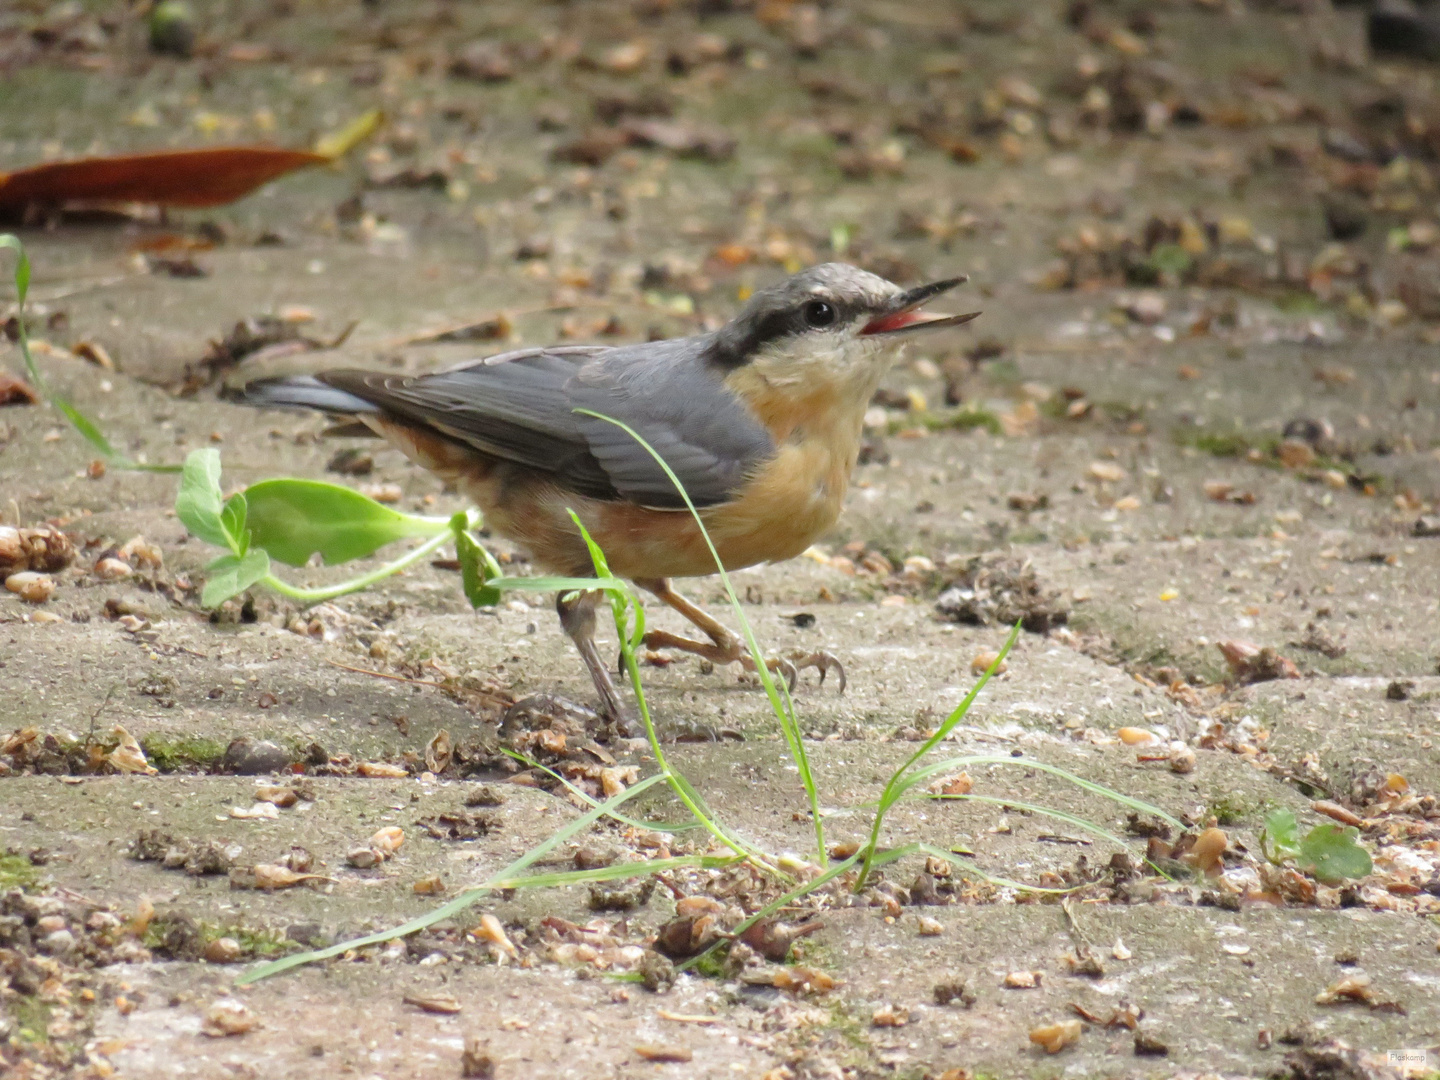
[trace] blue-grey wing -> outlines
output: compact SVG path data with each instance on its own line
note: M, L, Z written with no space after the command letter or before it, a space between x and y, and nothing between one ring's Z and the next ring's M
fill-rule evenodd
M451 370L418 377L359 370L328 371L315 376L324 384L367 401L388 415L432 430L494 457L550 474L564 486L591 497L615 499L620 495L592 454L574 416L566 388L591 350L527 350L507 355L504 363L476 361Z
M683 509L684 502L671 479L640 442L623 428L589 413L611 417L627 426L662 456L698 507L723 502L774 449L769 433L700 358L696 338L620 347L568 346L517 350L421 377L360 370L336 370L294 380L269 380L246 390L255 403L320 407L336 412L377 411L430 429L491 456L551 475L561 486L598 499L621 499L656 508Z
M697 507L724 502L775 449L770 435L745 404L724 386L721 374L701 361L691 339L648 344L642 357L621 348L582 367L570 385L570 398L575 406L588 411L576 420L593 455L619 492L628 500L650 507L681 509L685 504L673 480L634 435L639 436L664 459ZM624 423L634 434L615 424L587 413L593 413Z

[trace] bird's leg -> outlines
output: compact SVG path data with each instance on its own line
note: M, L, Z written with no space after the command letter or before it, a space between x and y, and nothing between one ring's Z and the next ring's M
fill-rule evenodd
M741 639L708 613L674 590L669 579L642 579L635 582L683 616L711 640L707 643L659 630L646 632L644 645L650 649L672 648L692 653L720 665L739 661L749 671L755 671L755 663ZM838 659L828 652L817 651L788 658L775 657L766 662L769 668L784 675L791 689L795 686L800 669L811 667L818 669L822 684L828 671L836 672L840 691L845 690L846 680L844 670Z
M620 700L618 691L600 655L594 640L596 621L596 608L605 595L601 590L576 590L558 594L556 606L562 628L574 643L589 673L600 700L602 714L626 735L633 726Z

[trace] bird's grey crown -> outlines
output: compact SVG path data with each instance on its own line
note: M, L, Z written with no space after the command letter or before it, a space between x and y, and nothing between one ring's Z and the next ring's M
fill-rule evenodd
M784 337L809 331L801 311L808 300L824 300L835 307L838 317L834 325L841 328L861 315L880 313L902 291L899 286L875 274L841 263L826 263L802 271L776 284L757 291L732 321L714 333L708 353L711 361L725 368L737 367L747 362L766 345Z

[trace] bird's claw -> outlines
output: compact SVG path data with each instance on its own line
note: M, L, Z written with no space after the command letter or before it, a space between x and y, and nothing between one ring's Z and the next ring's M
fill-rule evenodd
M775 673L782 675L786 680L788 692L793 693L797 686L799 674L796 665L786 658L776 657L767 661L767 666Z
M827 675L833 670L837 679L838 692L843 694L847 685L846 673L842 664L835 655L827 651L820 650L808 653L796 652L790 654L791 669L797 671L806 668L815 668L819 673L819 683L823 685ZM792 678L790 687L794 689L794 679Z

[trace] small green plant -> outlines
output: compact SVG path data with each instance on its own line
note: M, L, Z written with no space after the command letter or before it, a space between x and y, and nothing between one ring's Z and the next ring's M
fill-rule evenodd
M1255 800L1237 792L1232 792L1216 796L1207 807L1209 814L1215 817L1217 825L1227 827L1236 825L1261 808L1260 804Z
M818 864L807 867L796 860L776 858L752 846L716 819L689 780L669 762L657 735L640 676L637 652L644 640L644 612L627 584L612 575L604 554L572 512L572 518L590 550L597 575L591 579L493 577L483 581L486 593L512 588L546 590L601 589L609 595L621 648L623 670L629 675L658 772L602 803L582 796L590 809L488 881L465 891L442 907L395 928L312 952L284 957L246 972L238 981L246 984L298 966L411 934L453 917L490 894L507 889L553 887L647 875L681 867L715 869L747 861L774 880L794 885L733 928L735 934L860 868L852 887L858 892L877 869L916 854L941 857L982 878L1022 890L1063 893L1000 878L980 870L956 852L920 842L885 849L880 842L887 813L902 800L933 797L924 786L942 772L973 766L1021 767L1047 772L1142 813L1155 815L1177 827L1179 823L1159 809L1045 763L988 755L971 755L920 766L920 761L960 723L985 683L996 672L1020 634L1018 623L994 663L934 734L890 778L873 812L869 844L844 860L831 864L826 852L818 789L787 684L775 681L713 543L711 553L806 791L815 832ZM703 828L725 852L615 865L594 870L530 874L522 872L561 843L603 817L629 821L619 810L623 803L663 781L689 813L691 821L667 829ZM966 794L957 798L1011 806L1047 815L1124 847L1121 838L1073 814L1008 799ZM637 433L612 418L591 414L621 427L651 453L675 485L709 544L710 538L698 511L666 462ZM677 967L704 970L719 942ZM459 545L478 545L463 529L455 533L463 569L476 563Z
M464 547L460 558L469 557L466 590L470 598L496 602L499 594L485 591L485 579L499 576L499 567L467 533L479 524L478 513L459 513L450 518L411 516L391 509L347 487L312 480L278 479L261 482L224 499L220 486L221 462L218 450L207 448L191 452L185 462L175 508L177 516L196 537L229 551L207 564L207 579L201 597L202 606L215 607L258 583L307 605L363 589L421 560L452 539ZM399 558L368 573L331 586L308 589L293 586L272 574L272 559L293 566L304 566L317 553L328 566L365 557L387 544L406 537L427 537L426 541Z
M24 316L24 309L31 277L31 266L23 245L17 236L10 234L0 234L0 249L8 248L16 252L17 260L13 278L17 293L17 342L28 374L38 392L54 405L101 456L108 466L118 469L169 473L180 471L176 465L155 465L136 461L116 450L93 420L63 397L50 388L38 369L30 352Z
M16 888L29 889L39 881L40 873L30 858L23 854L13 853L0 855L0 891Z
M1170 279L1177 282L1190 270L1194 262L1192 256L1180 245L1172 243L1162 243L1156 245L1149 254L1147 265L1157 279Z
M1002 434L1003 430L999 417L993 410L974 404L968 404L952 409L923 413L918 417L920 425L931 431L984 429L994 435ZM911 425L903 417L886 428L891 435Z
M589 809L499 872L427 914L390 929L319 950L280 957L244 973L236 982L244 984L352 950L400 938L453 918L485 897L504 890L556 887L642 876L684 868L719 869L746 861L787 890L733 929L735 933L857 870L851 887L859 891L877 869L913 855L937 855L986 880L1035 892L1057 892L989 875L964 859L965 852L919 843L882 847L887 813L904 800L936 797L924 786L943 772L966 767L1001 766L1046 772L1131 809L1179 824L1159 809L1055 767L1029 760L976 754L922 765L922 760L953 731L1018 639L1017 624L994 663L935 732L888 780L872 811L868 844L841 862L829 862L819 792L788 685L774 677L697 508L667 463L639 434L613 418L592 414L622 428L652 455L673 482L705 539L805 791L814 830L817 864L769 855L718 822L690 781L670 763L657 736L641 679L637 654L645 634L644 611L627 583L611 574L605 556L572 513L596 566L594 578L505 577L493 557L472 535L481 519L473 510L444 518L403 514L338 484L290 478L266 480L224 497L219 452L209 448L190 453L182 467L139 465L115 451L92 421L46 388L30 356L22 325L20 345L32 379L91 443L115 466L182 472L175 513L193 534L225 552L210 563L201 603L211 608L259 584L307 606L368 587L453 542L461 566L463 591L474 607L495 605L505 590L542 591L601 590L609 596L620 641L623 667L631 682L658 771L601 803L581 795ZM720 850L579 871L528 873L534 864L603 817L638 825L621 812L622 805L664 783L688 813L688 820L660 827L668 831L705 830ZM369 556L384 546L404 538L424 541L405 554L371 571L335 585L309 589L294 586L272 573L274 562L303 567L317 554L327 566ZM1012 800L969 794L949 797L1005 805L1047 815L1124 847L1124 840L1073 814ZM998 421L984 409L961 409L939 418L939 426L998 428ZM18 239L0 235L0 245L17 251L16 283L22 309L31 270ZM209 755L213 746L177 747L171 763ZM719 943L678 966L704 970ZM0 869L22 874L26 868L5 863Z
M1190 431L1178 430L1175 436L1177 444L1190 447L1212 456L1224 458L1245 456L1255 445L1252 439L1243 433L1236 431L1220 431L1203 429Z
M198 736L169 737L158 733L152 733L139 740L150 763L162 773L168 773L187 768L204 768L212 765L224 757L228 745L225 741Z
M1368 853L1358 842L1358 829L1329 823L1318 824L1301 837L1296 816L1290 810L1277 810L1267 815L1261 839L1262 850L1271 864L1282 865L1292 862L1300 869L1326 884L1338 884L1347 879L1362 879L1371 872L1373 865Z

